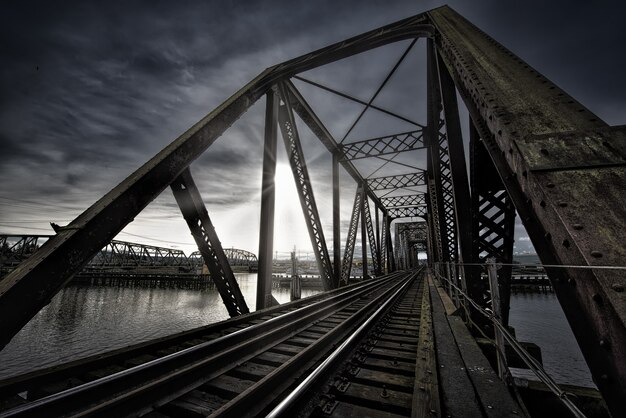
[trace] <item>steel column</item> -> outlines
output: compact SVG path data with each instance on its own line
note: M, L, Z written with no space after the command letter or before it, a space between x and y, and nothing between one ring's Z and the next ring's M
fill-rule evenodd
M277 137L277 118L279 98L274 90L270 90L267 94L265 122L265 134L263 154L263 166L260 221L257 287L256 304L256 311L273 305L275 300L272 295L272 270L275 202L275 184Z
M436 236L440 250L441 262L456 261L457 251L455 217L453 199L449 175L449 163L446 137L440 133L440 123L441 103L437 77L436 53L432 40L427 40L427 128L426 133L429 146L428 151L432 173L432 183L429 179L429 190L434 198L432 205L436 213L439 230Z
M340 225L340 193L339 170L339 159L337 155L333 153L332 160L332 167L333 209L333 257L334 279L335 287L338 287L341 279L341 258Z
M466 163L457 102L455 85L445 65L438 54L431 53L430 58L436 60L440 93L442 103L447 142L452 185L452 191L456 221L457 242L460 248L458 261L470 263L472 259L472 219L470 194ZM471 288L477 282L473 278L476 274L477 269L472 266L459 265L458 269L462 281L469 277L468 289L469 295L473 298L475 294L480 294L478 288ZM429 47L434 47L431 40Z
M362 195L360 187L357 186L349 228L346 240L342 265L341 280L340 285L347 285L349 282L351 270L358 227L359 215L360 212Z
M170 185L177 203L189 227L195 241L213 280L231 317L250 312L240 290L225 254L191 174L191 170L187 169Z
M375 238L374 230L371 217L370 207L367 197L364 200L364 207L366 226L367 233L370 251L372 259L372 263L374 270L374 275L381 275L380 271L379 256L377 248L377 242Z
M361 187L362 198L360 204L361 228L362 259L362 270L363 280L368 280L368 268L367 245L367 233L366 206L367 196L365 192L365 184L362 184Z

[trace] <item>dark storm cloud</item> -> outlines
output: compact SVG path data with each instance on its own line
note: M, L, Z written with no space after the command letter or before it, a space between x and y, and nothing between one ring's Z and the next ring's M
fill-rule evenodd
M84 209L266 67L398 19L441 5L435 1L282 1L110 2L69 1L60 3L23 1L3 5L0 21L0 139L2 179L0 196L64 203ZM492 0L477 2L451 2L453 7L612 124L624 123L626 84L621 74L625 64L621 6L606 2L504 2ZM259 196L264 107L261 100L193 165L194 174L209 207L226 208L251 202ZM312 72L310 76L367 100L405 46L393 46L389 52L372 53L371 58L356 59L357 67ZM423 122L423 105L415 106L415 98L400 94L410 85L411 94L420 94L425 76L405 65L380 98L380 104ZM321 200L330 194L329 169L326 152L314 138L303 136L309 168ZM345 115L325 103L319 91L310 96L329 128L341 136L356 116L354 106L345 105ZM0 221L24 215L14 206L1 206ZM353 136L364 136L385 124L360 125ZM410 64L418 63L424 48L419 44ZM349 184L344 199L350 207L353 190ZM50 213L71 219L78 211ZM174 202L158 200L154 203L170 209Z

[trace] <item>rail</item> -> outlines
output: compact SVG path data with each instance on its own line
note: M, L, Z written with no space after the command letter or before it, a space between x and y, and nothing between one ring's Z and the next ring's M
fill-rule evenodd
M342 340L350 327L354 327L354 323L365 318L395 290L404 283L411 280L415 276L397 273L358 285L345 292L269 319L207 342L201 343L171 354L67 390L0 413L0 417L39 416L74 414L89 414L99 416L109 416L119 413L144 413L159 407L191 391L233 367L232 359L237 358L243 362L294 336L318 322L354 305L359 309L351 308L348 316L331 331L310 346L302 349L295 360L278 367L273 375L281 375L312 361Z

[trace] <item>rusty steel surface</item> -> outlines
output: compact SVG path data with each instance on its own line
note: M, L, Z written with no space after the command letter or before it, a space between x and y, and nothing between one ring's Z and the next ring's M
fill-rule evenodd
M626 245L624 239L626 228L626 209L623 204L626 193L626 132L624 127L610 127L597 116L494 40L449 8L441 8L428 12L438 32L436 39L437 48L449 69L493 161L521 217L542 262L549 264L592 266L596 265L621 266L626 258ZM626 394L626 295L622 290L626 285L624 271L605 269L569 269L550 269L557 295L590 368L595 381L612 411L619 412Z

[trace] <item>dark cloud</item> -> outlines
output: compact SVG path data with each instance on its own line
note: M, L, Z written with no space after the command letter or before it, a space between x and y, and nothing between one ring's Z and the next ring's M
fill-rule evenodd
M441 5L438 1L273 1L258 2L212 1L176 3L163 1L111 2L79 1L62 2L26 1L5 4L0 19L0 139L2 179L0 197L30 199L41 202L63 202L74 208L84 209L266 67L398 19ZM612 124L621 124L626 110L626 81L622 75L625 58L621 51L626 39L621 19L623 8L618 2L504 2L491 0L479 2L451 1L453 7ZM192 166L208 205L215 211L229 211L241 205L258 205L263 139L264 104L261 100ZM367 100L406 47L406 42L311 72L305 76ZM423 42L418 44L375 103L420 122L425 120L424 100ZM304 148L325 228L329 229L330 163L325 149L301 126ZM319 115L338 138L342 137L359 112L358 107L296 82ZM25 216L70 219L81 211L46 207L21 209L17 203L1 206L0 221L18 220ZM385 134L390 125L372 111L347 140L353 140ZM346 175L342 179L342 217L350 216L354 185ZM172 199L158 199L149 207L151 216L176 209ZM377 166L363 162L365 175ZM390 164L388 168L405 171L401 166Z

